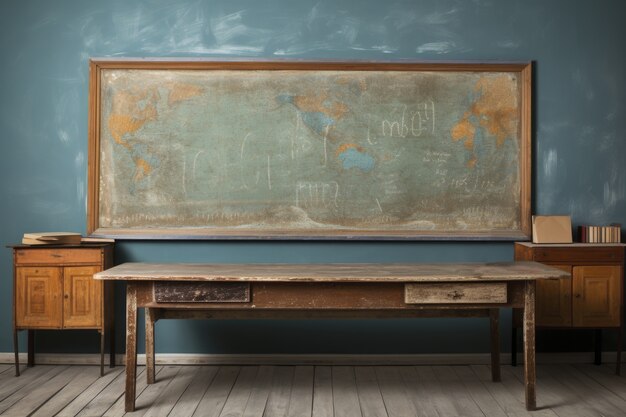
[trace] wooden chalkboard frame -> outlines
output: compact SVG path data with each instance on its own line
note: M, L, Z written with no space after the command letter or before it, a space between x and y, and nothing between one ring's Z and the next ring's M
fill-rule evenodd
M89 70L88 173L87 231L90 236L110 237L121 239L186 239L190 240L229 239L307 239L324 240L347 239L376 240L475 240L498 241L529 240L531 233L531 103L532 67L530 62L515 63L419 62L353 62L279 61L223 61L196 59L143 59L139 58L117 59L98 58L90 60ZM518 160L520 184L519 207L519 229L481 232L464 232L460 230L449 232L398 230L381 232L377 230L285 230L214 228L195 228L187 227L165 228L104 228L99 224L100 188L101 125L102 121L101 94L101 71L110 69L207 70L248 70L358 71L494 72L513 73L519 76L520 84L519 94L520 112L520 145Z

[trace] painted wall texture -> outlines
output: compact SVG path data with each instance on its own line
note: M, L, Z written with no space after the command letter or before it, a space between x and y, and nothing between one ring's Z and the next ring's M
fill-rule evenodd
M574 224L626 222L626 49L625 2L617 0L602 1L541 0L283 1L65 1L4 0L0 12L0 241L3 246L18 242L24 232L61 230L86 232L86 206L88 58L93 57L175 57L362 60L418 60L535 61L533 127L533 209L538 214L571 214ZM489 349L487 320L431 320L351 321L273 321L159 322L157 329L157 352L242 353L374 353L485 352ZM127 241L117 243L116 261L277 262L509 261L513 256L513 243L488 242L233 242ZM97 332L47 332L39 332L37 350L47 352L97 352ZM0 352L11 351L12 273L10 249L0 250ZM118 351L123 351L124 289L120 284L116 291ZM562 348L584 350L592 347L589 338L559 333ZM502 312L503 349L508 349L509 312ZM608 348L613 347L613 337L607 336Z

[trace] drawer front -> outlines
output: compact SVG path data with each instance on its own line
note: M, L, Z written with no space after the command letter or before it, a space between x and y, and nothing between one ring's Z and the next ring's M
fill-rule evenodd
M620 247L615 247L597 248L593 247L581 248L553 248L547 247L545 248L535 248L534 253L533 260L540 262L582 263L597 262L606 262L621 263L624 258L624 249Z
M154 301L164 303L200 303L204 302L215 303L246 302L250 302L250 287L249 283L218 282L156 282L154 285Z
M457 304L480 303L507 303L507 287L506 283L463 283L465 284L451 283L440 284L432 283L405 284L405 304Z
M49 264L78 264L83 263L100 264L102 257L100 249L69 249L56 248L52 249L17 249L15 252L16 265Z

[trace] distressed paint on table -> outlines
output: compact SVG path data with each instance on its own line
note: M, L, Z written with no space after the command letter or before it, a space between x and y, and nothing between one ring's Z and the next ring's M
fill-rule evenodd
M160 318L209 318L221 315L226 318L253 317L258 311L260 317L290 317L294 311L314 317L319 313L343 315L347 312L354 317L367 316L374 311L382 317L410 316L433 317L440 311L444 315L459 317L481 315L490 318L492 339L492 380L500 380L499 367L499 347L493 335L497 328L499 307L523 308L524 331L525 387L526 406L528 410L536 409L534 328L535 280L569 276L561 270L533 262L512 263L418 264L316 264L312 265L282 264L161 264L127 263L97 274L96 279L127 281L127 356L125 404L126 411L133 411L135 407L136 386L137 308L147 306L146 336L148 371L148 383L154 383L154 323ZM158 302L155 295L155 286L169 282L176 284L187 281L203 281L207 284L234 281L250 283L250 302L236 302L210 301L204 302ZM505 283L507 296L496 300L482 299L474 303L458 302L457 297L444 298L440 304L429 304L417 298L411 299L411 304L406 303L406 288L424 283L431 288L439 283L445 288L453 281L461 291L494 282Z
M504 280L508 281L565 277L570 275L562 271L556 272L553 268L534 262L468 263L412 264L393 264L347 263L325 264L208 264L178 263L132 263L122 264L94 275L98 279L131 281L135 280L166 281L202 281L206 280L223 281L274 282L386 282L393 282L498 281Z

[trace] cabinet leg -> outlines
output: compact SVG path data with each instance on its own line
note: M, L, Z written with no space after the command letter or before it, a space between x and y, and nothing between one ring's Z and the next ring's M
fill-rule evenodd
M601 365L602 361L601 354L602 356L602 330L597 328L594 332L595 350L594 364L597 365Z
M107 330L109 338L109 351L110 359L109 357L110 365L109 363L110 368L114 368L116 364L115 340L115 334L114 321L111 317L109 327Z
M492 382L498 382L501 380L500 363L500 351L499 328L499 309L490 309L490 326L491 348L491 362Z
M35 364L35 358L34 349L35 337L34 330L28 330L28 345L27 362L27 366L32 368Z
M20 376L19 363L18 339L18 332L16 328L14 328L13 331L14 346L15 362L15 376Z
M621 375L621 355L623 348L623 326L620 325L619 329L618 330L617 351L616 364L616 375Z
M516 365L517 367L517 344L518 340L517 335L517 329L512 321L511 332L511 365L515 367Z
M100 333L100 376L104 376L104 357L105 337L105 332L103 329Z

